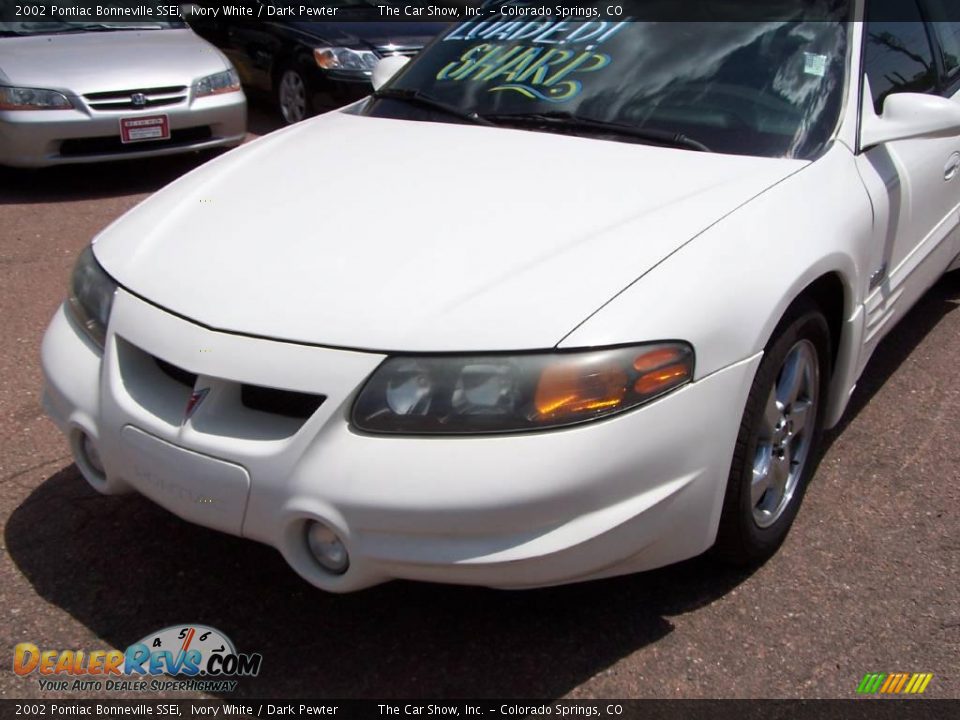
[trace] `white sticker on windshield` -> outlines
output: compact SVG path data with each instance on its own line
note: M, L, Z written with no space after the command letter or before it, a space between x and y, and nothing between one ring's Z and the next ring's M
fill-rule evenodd
M818 77L824 77L826 71L827 55L804 52L804 70L805 74Z

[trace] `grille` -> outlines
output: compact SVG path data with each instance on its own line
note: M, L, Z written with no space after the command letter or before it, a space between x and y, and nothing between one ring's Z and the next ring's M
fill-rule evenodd
M277 389L242 383L240 396L242 405L248 409L276 415L304 420L312 416L325 400L325 396ZM177 382L191 389L195 386L198 376L154 356L154 361L163 373Z
M91 93L83 96L92 110L99 111L122 110L142 110L177 104L186 100L187 96L187 87L183 85L154 88L136 89ZM135 97L142 96L142 103L134 102Z
M195 386L198 376L169 363L155 356L154 360L159 368L169 377L181 384L191 389Z
M170 140L155 140L144 142L123 143L119 135L113 136L69 139L62 142L60 148L60 156L77 156L135 152L192 144L211 139L213 135L210 126L198 127L172 130Z
M399 45L390 44L376 47L377 54L381 56L386 56L397 55L409 57L413 57L422 49L423 45Z
M297 419L307 419L318 409L326 398L324 396L281 390L259 386L243 384L241 388L241 404L249 409Z

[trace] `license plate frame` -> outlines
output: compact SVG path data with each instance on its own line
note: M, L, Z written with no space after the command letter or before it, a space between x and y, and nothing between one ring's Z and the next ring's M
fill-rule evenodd
M169 140L171 136L169 118L165 113L146 116L125 117L120 119L120 128L121 142L125 144Z

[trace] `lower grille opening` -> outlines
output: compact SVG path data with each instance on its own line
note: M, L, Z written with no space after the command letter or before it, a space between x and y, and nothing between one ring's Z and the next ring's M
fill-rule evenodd
M172 130L170 139L164 140L156 140L127 143L122 143L120 135L101 137L79 138L64 140L60 146L60 155L66 157L91 155L139 152L176 146L193 144L211 139L213 135L210 126L200 126L191 128Z
M154 360L157 365L167 376L181 384L186 386L191 389L195 386L198 376L183 369L154 356Z
M299 419L306 419L313 415L326 399L324 395L317 395L244 384L241 388L241 404L248 409Z

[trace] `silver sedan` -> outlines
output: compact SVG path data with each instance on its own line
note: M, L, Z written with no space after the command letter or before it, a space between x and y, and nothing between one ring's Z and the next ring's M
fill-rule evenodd
M246 131L246 100L231 62L181 22L118 23L0 22L0 165L31 167L163 155L241 144Z

